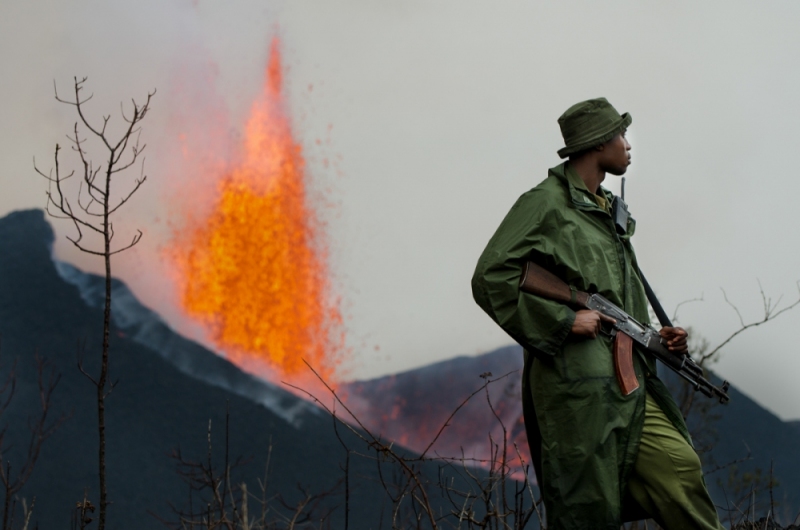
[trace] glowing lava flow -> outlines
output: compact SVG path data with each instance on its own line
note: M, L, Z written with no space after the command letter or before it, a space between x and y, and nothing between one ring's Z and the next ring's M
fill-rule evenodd
M215 207L207 218L184 230L172 251L182 275L182 305L188 314L206 323L211 339L233 362L252 370L260 362L265 363L283 377L309 373L302 360L308 361L326 380L331 381L342 350L341 315L330 293L326 252L317 216L308 201L304 160L301 147L293 138L286 106L282 93L282 70L279 41L272 42L263 95L253 106L246 125L242 161L219 180Z

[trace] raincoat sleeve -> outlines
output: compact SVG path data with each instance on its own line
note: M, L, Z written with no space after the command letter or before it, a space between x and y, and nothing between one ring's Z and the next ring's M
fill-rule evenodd
M479 259L472 281L473 297L481 308L516 341L528 351L556 355L570 332L576 313L566 305L520 291L518 287L524 263L530 259L555 272L558 267L558 249L556 245L560 214L552 205L559 202L545 190L535 188L522 196L509 212L493 236Z

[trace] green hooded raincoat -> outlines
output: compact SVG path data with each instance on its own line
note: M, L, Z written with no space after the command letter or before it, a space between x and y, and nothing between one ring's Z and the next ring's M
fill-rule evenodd
M649 323L647 302L630 239L636 224L631 218L626 235L618 236L611 217L566 162L550 170L547 179L519 198L496 231L480 258L472 281L474 300L526 351L522 382L525 425L538 481L544 497L549 529L596 528L619 529L622 521L633 516L635 508L626 498L626 481L636 459L645 413L645 387L688 442L688 431L679 410L663 383L656 376L655 359L639 351L634 357L634 366L641 388L624 398L615 378L612 356L612 341L604 334L593 340L569 335L576 313L568 306L519 291L518 284L524 262L531 259L579 290L603 295L642 323ZM601 192L609 204L614 195L601 187Z

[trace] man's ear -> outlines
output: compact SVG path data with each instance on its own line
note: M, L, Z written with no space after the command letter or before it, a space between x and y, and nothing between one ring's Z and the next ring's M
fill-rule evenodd
M604 151L605 144L604 143L596 146L593 148L597 151Z

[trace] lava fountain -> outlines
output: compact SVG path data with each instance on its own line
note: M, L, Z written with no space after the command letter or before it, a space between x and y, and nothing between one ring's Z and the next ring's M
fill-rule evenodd
M248 371L275 376L293 381L306 380L310 373L303 360L307 361L327 382L335 382L335 370L342 357L344 339L342 317L331 287L322 227L309 197L302 146L293 138L287 105L283 93L283 75L279 40L272 40L263 93L253 104L246 123L239 161L218 178L214 205L205 218L186 221L191 225L181 230L171 251L180 273L180 301L187 314L204 323L210 340L232 361Z

